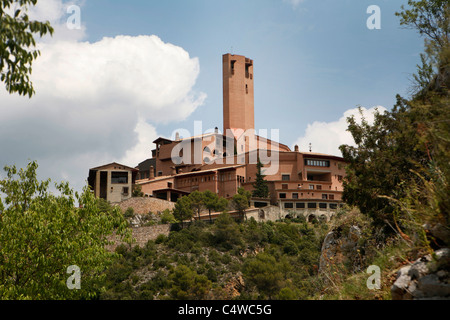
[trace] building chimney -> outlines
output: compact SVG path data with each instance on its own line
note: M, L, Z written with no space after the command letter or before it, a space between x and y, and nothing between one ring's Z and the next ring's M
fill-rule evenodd
M295 148L295 152L299 152L299 148L298 145L295 145L294 150Z
M176 175L176 169L174 165L172 168L171 166L171 175Z
M179 141L180 140L180 136L179 132L176 132L175 141Z
M154 171L154 167L152 166L150 166L149 173L149 180L153 180L155 178Z

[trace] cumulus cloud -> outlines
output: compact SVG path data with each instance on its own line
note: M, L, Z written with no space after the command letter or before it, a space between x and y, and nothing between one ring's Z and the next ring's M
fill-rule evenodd
M42 175L57 180L65 179L79 187L84 184L89 168L114 161L123 161L125 165L134 166L151 156L152 141L157 137L157 124L184 120L205 100L206 94L195 92L194 87L200 71L198 58L191 58L183 48L164 42L155 35L133 37L120 35L113 38L106 38L94 43L79 41L85 34L79 33L72 36L62 36L51 41L42 41L38 45L42 55L34 62L32 79L36 94L32 99L8 94L2 85L0 94L0 165L13 164L24 166L29 159L38 160ZM57 27L63 29L67 2L55 0L40 0L34 14L41 20L45 20L47 16L55 21ZM62 34L74 31L67 29Z
M308 125L303 136L298 138L295 144L299 146L300 151L309 151L309 145L311 142L312 152L322 153L339 156L342 156L339 146L343 144L351 145L355 145L352 135L347 130L348 127L347 118L354 115L357 122L360 123L363 116L369 124L373 123L376 110L382 114L387 109L381 106L377 106L369 109L362 107L362 117L358 108L351 109L344 112L343 116L339 120L331 122L320 122L316 121Z
M158 137L155 127L146 122L144 118L140 117L134 131L137 134L138 142L128 150L126 152L124 156L116 162L123 163L127 163L131 164L133 163L137 164L144 160L148 158L153 148L153 141L157 139Z

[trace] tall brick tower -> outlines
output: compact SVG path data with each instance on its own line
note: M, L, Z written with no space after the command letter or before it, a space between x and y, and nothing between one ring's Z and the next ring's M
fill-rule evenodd
M225 135L227 129L255 129L254 120L254 99L253 60L239 55L225 54L223 57L223 127Z

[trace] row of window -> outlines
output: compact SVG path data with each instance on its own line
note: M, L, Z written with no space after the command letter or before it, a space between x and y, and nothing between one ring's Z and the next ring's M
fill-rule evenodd
M200 182L207 182L216 180L214 175L209 175L207 176L197 177L191 178L187 178L179 179L178 182L180 186L187 186L193 184L197 184Z
M318 209L316 208L323 209L328 209L326 208L333 209L337 209L338 205L337 203L322 203L310 202L306 203L302 202L296 202L295 204L295 208L298 209L306 209L304 208L313 209ZM293 209L294 207L294 203L292 202L288 202L284 203L284 208L287 209ZM344 206L340 203L340 207Z
M334 194L322 194L322 200L335 200ZM279 193L279 198L282 199L286 199L287 197L287 193ZM299 199L299 193L292 193L291 196L292 199ZM300 193L300 196L303 196L303 193ZM315 193L311 194L314 195L314 194Z
M215 175L209 175L207 176L198 177L179 179L178 181L180 185L181 186L185 186L193 184L197 184L201 182L206 182L215 181ZM223 174L219 174L218 179L218 181L222 181L221 182L234 180L234 175L230 173L225 173ZM236 176L236 180L242 183L245 182L245 178L241 176Z
M309 190L313 190L317 189L318 190L322 190L322 185L311 185L312 184L308 185L308 187ZM290 189L288 184L282 184L281 187L281 189L286 190ZM300 184L298 184L298 189L302 189L302 185ZM329 187L331 190L331 185ZM336 188L337 190L337 187Z
M321 160L305 159L305 165L310 166L326 167L330 167L330 161L326 160Z

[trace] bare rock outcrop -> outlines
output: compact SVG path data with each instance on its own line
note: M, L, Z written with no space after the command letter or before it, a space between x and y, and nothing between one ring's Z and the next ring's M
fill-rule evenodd
M398 271L396 280L391 288L391 295L393 300L410 300L433 299L441 299L450 300L450 274L449 270L450 260L450 248L444 248L435 251L434 256L430 255L423 256L411 264L403 267Z
M359 258L359 249L358 242L361 236L361 231L359 227L355 225L352 225L345 234L338 228L328 233L325 238L322 246L319 267L319 274L324 272L334 265L341 264L345 261L351 261L353 270L355 271L360 271L361 265L361 261Z

